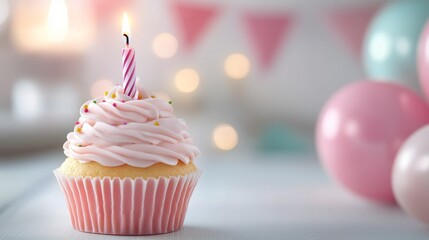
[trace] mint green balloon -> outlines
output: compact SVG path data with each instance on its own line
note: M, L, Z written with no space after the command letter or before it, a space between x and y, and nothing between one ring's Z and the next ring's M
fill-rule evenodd
M420 35L429 16L429 0L403 0L390 3L383 8L372 21L366 35L363 51L363 59L366 71L369 77L383 81L390 81L402 83L418 90L418 80L416 60L417 47Z

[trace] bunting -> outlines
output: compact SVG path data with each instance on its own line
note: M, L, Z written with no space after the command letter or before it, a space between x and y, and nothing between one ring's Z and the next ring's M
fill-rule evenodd
M219 9L217 6L211 5L203 5L192 3L188 3L180 1L172 1L172 9L180 32L181 38L183 45L184 50L191 51L195 46L200 38L213 21L216 16L218 15Z
M109 0L107 4L107 0L94 0L93 2L94 10L98 18L103 21L108 20L112 20L112 19L116 20L116 16L122 16L123 12L126 12L134 8L133 7L134 1L132 0Z
M288 36L292 27L294 20L290 13L285 13L257 12L251 11L253 12L245 12L243 15L244 24L249 40L253 46L259 61L259 63L264 70L268 70L273 63L284 41L284 38Z
M363 43L365 37L366 31L372 19L381 7L378 3L377 5L372 4L372 5L349 8L335 9L331 11L327 12L326 17L327 23L331 28L341 39L354 56L360 59Z

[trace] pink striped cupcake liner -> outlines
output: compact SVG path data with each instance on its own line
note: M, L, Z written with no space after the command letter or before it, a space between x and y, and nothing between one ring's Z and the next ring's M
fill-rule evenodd
M189 200L201 174L199 171L185 176L164 177L147 179L139 178L133 179L129 178L121 179L117 177L113 178L105 177L67 177L57 168L54 173L65 195L68 209L73 227L78 230L84 232L119 235L146 235L167 233L179 230L183 225Z

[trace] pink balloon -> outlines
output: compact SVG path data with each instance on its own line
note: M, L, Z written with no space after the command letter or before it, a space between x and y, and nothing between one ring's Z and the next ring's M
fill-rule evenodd
M339 91L328 101L319 118L317 128L317 144L319 155L329 174L351 191L363 197L378 201L390 203L395 203L391 185L391 172L396 153L402 144L413 132L429 122L429 107L424 100L412 91L402 86L391 83L386 83L371 81L359 81L348 86Z
M418 68L420 84L427 98L429 98L429 21L428 21L421 35L419 42L418 51L417 56L418 54L418 65L417 63Z

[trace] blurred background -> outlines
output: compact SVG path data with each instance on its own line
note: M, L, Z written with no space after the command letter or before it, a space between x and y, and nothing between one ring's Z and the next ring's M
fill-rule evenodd
M365 75L360 59L362 40L371 18L385 2L373 0L348 1L332 0L303 1L297 0L232 1L216 0L192 1L91 0L0 0L0 67L1 71L0 104L0 154L14 154L52 148L61 149L67 132L71 131L79 115L79 108L84 101L101 94L110 87L121 82L121 50L124 45L121 33L122 13L128 12L131 24L131 46L136 49L137 74L142 84L158 97L172 100L177 116L186 120L197 144L207 154L229 151L246 151L268 153L305 153L314 151L313 137L316 120L322 106L335 91L350 82L363 79Z
M204 172L194 195L183 232L177 232L177 239L285 239L336 239L342 237L348 239L427 239L427 226L417 225L398 208L367 204L329 180L329 165L325 163L326 173L315 151L315 126L322 107L342 87L364 79L396 81L416 90L418 86L416 49L418 40L429 13L429 0L405 0L396 5L390 0L95 0L0 0L0 239L82 239L87 237L71 230L60 191L52 173L65 159L62 146L79 117L79 108L87 100L103 94L106 90L122 82L122 16L127 11L131 24L130 44L136 51L136 72L141 84L157 97L172 101L176 116L186 121L195 143L203 153L196 163ZM327 160L349 163L347 168L332 168L346 178L356 176L356 184L365 183L370 192L383 176L392 199L389 174L393 157L387 149L396 154L400 142L429 119L429 111L425 111L424 100L416 97L416 104L382 86L379 92L351 94L337 101L339 110L332 104L333 113L356 109L360 111L348 124L341 124L339 115L325 114L324 132L336 135L336 141L326 141L324 148L335 154ZM429 24L421 41L426 47L420 51L421 69L429 69ZM419 195L426 192L427 163L421 183L412 185ZM429 70L421 88L429 97ZM396 127L408 125L396 139ZM355 98L361 94L372 97L365 101ZM372 109L375 98L384 100ZM337 128L348 136L342 139ZM380 11L384 6L392 6L386 11ZM408 90L401 87L400 93Z

